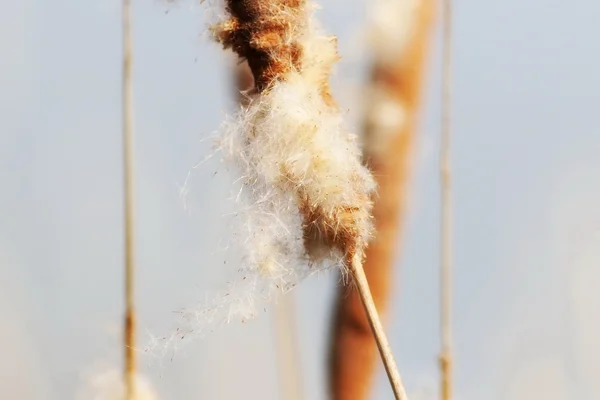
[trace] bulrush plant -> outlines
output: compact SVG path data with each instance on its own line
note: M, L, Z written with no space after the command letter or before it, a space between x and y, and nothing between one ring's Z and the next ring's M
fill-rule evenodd
M315 26L308 6L302 1L245 1L227 1L227 9L232 17L214 27L215 35L220 42L248 61L255 81L255 93L250 95L247 107L225 125L220 142L227 159L237 165L242 171L242 196L251 211L247 222L249 237L245 238L249 264L264 274L285 278L300 263L314 269L329 260L339 261L347 267L362 263L362 257L372 230L371 217L371 195L375 185L370 173L360 162L360 152L355 136L349 134L329 90L328 80L331 67L337 56L335 38L321 35Z
M207 321L219 321L223 313L227 322L235 316L244 320L254 315L257 299L268 299L293 287L308 275L337 265L350 274L361 296L397 399L407 398L387 340L377 314L362 267L365 250L373 232L371 212L375 183L370 172L361 162L361 153L357 139L345 126L341 113L331 93L328 81L333 64L338 60L336 37L322 34L313 15L314 5L304 0L225 0L226 18L211 28L215 39L248 63L254 79L254 89L247 93L247 103L222 126L217 145L228 165L234 166L238 172L241 231L236 233L244 252L239 278L234 281L230 290L203 306L184 312L184 319L195 328L186 329L182 337Z

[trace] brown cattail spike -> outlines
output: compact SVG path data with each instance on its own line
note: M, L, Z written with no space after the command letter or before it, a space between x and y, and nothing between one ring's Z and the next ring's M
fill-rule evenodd
M230 48L241 58L247 60L254 76L256 87L259 91L266 89L273 81L281 78L291 70L300 68L301 48L296 41L290 40L294 35L293 30L303 23L302 11L305 1L301 0L226 0L226 7L231 16L229 20L222 22L213 28L214 35L223 45L226 49Z
M229 124L221 142L228 155L242 169L243 185L239 193L249 204L245 227L253 227L244 241L248 254L248 272L284 282L287 287L294 285L294 277L306 276L320 266L341 259L355 279L395 394L398 399L406 398L399 375L367 285L362 266L365 249L372 232L371 213L372 205L371 196L375 187L372 175L361 162L359 147L354 136L345 129L341 115L330 93L328 82L331 66L338 58L335 40L319 31L312 17L312 6L307 1L261 0L226 0L229 19L213 28L215 35L225 48L230 48L248 63L253 75L256 90L245 107L241 109L237 121ZM279 281L273 285L279 289Z

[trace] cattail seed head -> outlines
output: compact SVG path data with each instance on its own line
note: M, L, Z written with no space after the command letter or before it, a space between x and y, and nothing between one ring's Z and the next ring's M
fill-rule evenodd
M356 136L350 133L332 96L328 82L332 66L338 59L336 38L322 34L312 14L314 6L304 0L225 0L227 17L212 27L213 37L248 63L254 79L255 89L248 92L236 115L226 118L216 144L228 165L234 165L240 187L237 197L241 206L236 218L239 223L236 236L243 253L238 275L225 292L194 308L182 311L177 336L188 339L236 318L245 321L255 316L257 302L271 300L273 296L291 289L305 277L334 265L346 267L362 258L372 231L371 210L375 183L368 169L361 164L361 153Z
M231 18L215 27L216 37L223 45L247 60L254 76L257 92L247 107L241 110L235 129L225 129L225 134L236 136L238 140L229 140L228 157L241 164L246 177L246 186L257 195L261 186L267 191L277 190L293 199L300 215L304 250L311 261L319 261L332 253L363 253L371 231L371 194L375 186L370 173L360 162L360 154L356 138L344 126L341 115L330 93L328 81L332 65L338 58L335 38L322 35L316 27L306 1L232 1L226 2Z

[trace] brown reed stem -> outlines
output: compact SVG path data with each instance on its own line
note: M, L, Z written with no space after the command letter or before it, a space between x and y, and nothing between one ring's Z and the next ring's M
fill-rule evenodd
M134 211L133 188L134 184L133 163L133 112L132 89L132 49L131 26L131 0L122 0L122 35L123 54L122 97L123 163L124 191L124 225L125 247L125 290L124 344L124 382L127 400L134 400L136 391L135 382L136 367L135 350L136 321L134 303L134 272L135 268L134 247Z
M451 272L452 268L451 193L450 143L451 131L451 71L452 61L451 57L452 5L451 0L443 0L443 33L442 56L442 120L440 162L441 208L441 253L440 288L441 312L440 316L441 336L441 351L439 359L441 374L441 392L443 400L452 400L452 380L453 368L451 323L452 277Z
M414 16L415 31L403 49L397 49L398 55L388 60L375 59L371 71L369 86L384 93L386 100L404 109L406 117L404 122L393 128L385 126L378 118L378 112L381 106L381 98L371 100L366 110L364 128L365 145L364 156L374 175L378 185L378 195L374 203L373 213L375 225L375 236L366 250L364 268L376 306L381 315L385 315L391 295L394 263L405 217L405 203L408 189L414 144L417 136L418 114L422 100L424 75L432 30L435 0L423 0ZM340 286L334 313L329 370L330 392L333 400L364 400L368 398L373 382L377 365L377 348L358 294L353 286Z
M362 302L381 357L396 400L408 400L396 363L393 356L392 350L387 338L372 296L369 287L363 267L360 255L355 254L352 259L348 264Z

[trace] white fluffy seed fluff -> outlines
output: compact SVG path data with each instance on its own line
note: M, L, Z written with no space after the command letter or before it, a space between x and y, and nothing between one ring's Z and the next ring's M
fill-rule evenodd
M325 102L320 91L320 86L337 57L335 39L320 35L313 22L309 23L298 39L303 51L302 70L289 72L283 80L276 82L271 89L252 98L248 106L224 126L220 142L227 160L241 169L243 182L241 199L246 210L246 229L244 237L247 268L258 272L263 279L271 280L278 286L289 287L308 274L326 266L328 261L339 262L343 256L338 249L330 248L319 254L308 254L303 242L302 215L298 201L298 190L302 191L311 202L311 206L321 208L325 214L333 214L340 205L362 203L361 196L374 190L375 185L370 173L360 162L360 150L355 136L349 133L338 110ZM366 219L358 229L366 243L371 232L370 220Z
M332 64L338 59L335 38L320 33L313 18L311 7L302 4L300 23L284 38L284 44L296 43L301 50L300 68L290 68L267 88L252 95L247 105L223 124L217 146L222 152L226 165L232 166L238 175L240 212L236 216L239 228L234 236L243 254L237 277L226 291L193 308L182 311L179 329L175 334L162 340L170 344L202 334L234 319L245 321L257 314L258 303L272 300L276 295L289 290L309 275L331 267L343 265L350 251L361 255L371 234L370 196L375 188L375 183L368 169L361 164L361 152L355 136L349 132L338 109L323 92L323 83L327 82ZM331 235L346 228L342 226L341 218L352 220L353 249L345 249L322 240L307 246L306 227L311 224L306 208L332 223L322 235ZM345 209L351 210L360 217L340 213ZM276 9L279 14L288 10ZM299 13L295 8L289 13ZM323 228L316 223L317 230Z

